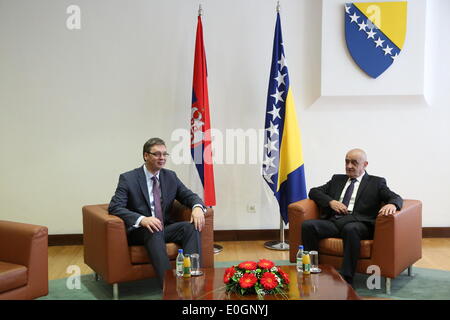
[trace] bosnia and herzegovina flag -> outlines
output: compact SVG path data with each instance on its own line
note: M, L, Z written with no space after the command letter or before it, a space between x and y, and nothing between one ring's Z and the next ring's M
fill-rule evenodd
M203 39L203 33L201 15L199 14L198 18L196 38L193 77L193 87L191 113L191 153L200 179L203 187L203 199L206 206L213 206L216 204L211 143L210 120L207 78L207 71L206 58Z
M278 201L280 209L280 213L285 223L288 223L288 217L287 208L289 204L306 198L306 188L303 157L301 139L292 92L290 85L287 65L283 46L281 25L279 12L277 17L273 47L272 60L268 91L265 124L265 141L262 172L263 170L263 176Z

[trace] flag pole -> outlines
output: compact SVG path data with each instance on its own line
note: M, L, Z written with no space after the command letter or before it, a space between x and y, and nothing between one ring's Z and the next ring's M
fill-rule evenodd
M275 240L269 241L264 243L265 248L282 251L288 251L289 249L289 243L285 241L284 222L280 214L280 240ZM280 11L280 3L281 2L277 1L276 12L279 13Z

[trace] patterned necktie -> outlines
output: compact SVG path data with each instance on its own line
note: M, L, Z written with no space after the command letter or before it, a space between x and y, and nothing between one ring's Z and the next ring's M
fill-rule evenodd
M154 176L152 177L153 185L152 190L154 202L155 217L159 219L162 223L163 225L164 220L163 220L161 204L161 193L157 178Z
M342 203L347 207L349 206L350 200L354 190L354 185L357 180L355 179L357 178L351 178L351 182L349 186L347 188L345 192L344 197Z

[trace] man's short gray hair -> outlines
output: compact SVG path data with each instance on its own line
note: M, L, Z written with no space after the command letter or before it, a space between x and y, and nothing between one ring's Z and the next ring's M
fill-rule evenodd
M165 141L157 137L153 137L155 138L151 138L147 141L146 142L143 147L143 153L149 153L151 149L154 145L164 145L165 147Z

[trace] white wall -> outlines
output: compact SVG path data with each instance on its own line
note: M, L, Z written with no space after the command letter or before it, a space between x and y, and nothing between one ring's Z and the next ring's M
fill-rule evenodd
M113 194L120 173L141 165L141 147L148 137L161 136L171 148L177 143L169 138L176 128L189 128L194 44L198 1L178 0L92 1L0 0L0 219L5 219L47 225L51 234L82 233L81 208L84 204L107 203ZM376 107L329 100L319 106L313 103L320 97L321 17L321 2L316 0L283 0L281 11L284 42L302 135L308 188L324 183L336 172L344 172L343 158L347 149L358 146L366 149L369 157L369 173L386 177L391 188L406 198L421 199L424 203L423 226L450 226L450 203L446 202L450 188L450 145L447 140L450 135L450 94L447 88L450 81L450 45L448 38L450 27L446 20L450 2L443 0L428 0L428 22L426 56L426 88L431 99L428 107L391 102ZM224 132L228 128L261 129L263 125L275 19L275 1L205 0L203 21L209 76L209 92L212 126ZM259 164L235 165L215 165L217 200L215 230L279 228L279 217L274 201L267 198ZM72 4L80 5L82 17L81 30L69 31L66 27L66 8ZM167 164L188 184L188 165ZM247 213L246 204L256 204L257 213Z

